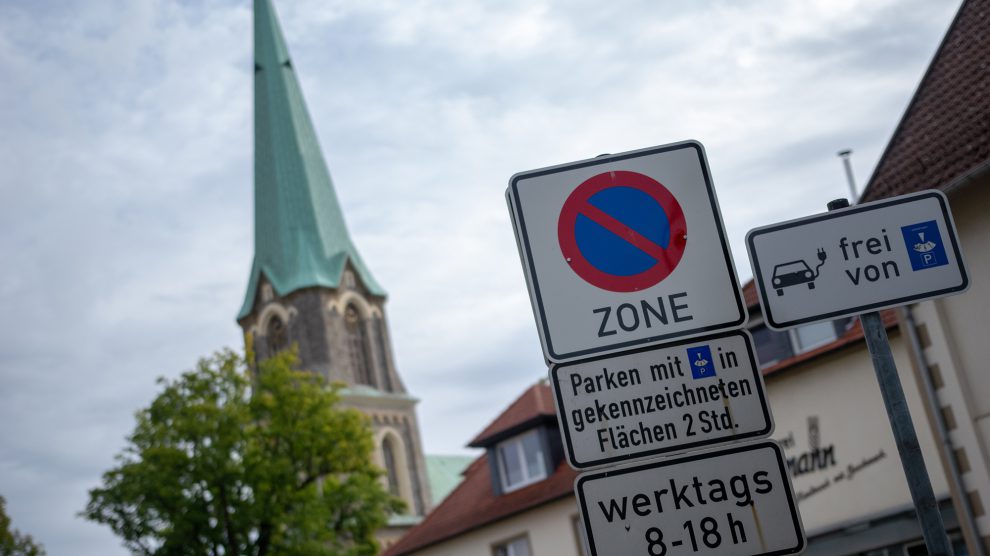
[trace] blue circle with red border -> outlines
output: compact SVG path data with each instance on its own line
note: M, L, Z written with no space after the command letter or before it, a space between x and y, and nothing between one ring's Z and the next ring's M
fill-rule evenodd
M565 200L558 219L558 239L562 254L576 274L591 285L613 292L630 292L643 290L659 283L672 273L682 258L686 244L686 223L682 209L674 196L659 182L643 174L629 171L612 171L596 175L582 182Z

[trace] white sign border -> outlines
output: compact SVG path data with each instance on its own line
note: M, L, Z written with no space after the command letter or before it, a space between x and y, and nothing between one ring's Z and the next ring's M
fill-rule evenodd
M569 465L576 470L586 470L664 454L675 454L703 448L765 438L773 434L775 425L766 391L765 382L755 352L755 343L748 331L743 329L724 332L716 335L687 339L678 342L652 346L557 364L551 364L548 373L559 425L564 442L565 453ZM569 433L566 412L560 410L563 404L556 374L560 368L655 350L668 349L703 342L716 341L733 336L742 336L746 345L749 358L761 403L766 429L722 438L714 438L624 455L592 460L582 463L578 463L574 453L573 442Z
M746 245L765 322L771 329L782 331L804 324L826 321L849 316L857 316L863 313L893 308L915 302L965 292L970 286L970 279L964 263L958 241L958 235L946 195L941 191L933 189L867 203L751 229L746 236ZM754 238L760 234L779 231L811 223L838 218L848 215L915 201L922 198L934 198L938 201L947 229L953 253L963 280L960 286L933 291L840 310L815 316L781 322L774 321L766 291L763 286L763 278L754 246Z
M549 362L562 363L605 353L613 353L638 346L651 345L682 338L695 337L726 330L732 330L744 327L748 319L748 313L729 245L703 145L694 139L619 153L517 173L511 177L506 193L510 214L525 274L545 356ZM705 184L726 267L729 286L735 296L739 319L735 321L664 334L561 354L554 352L540 288L535 269L518 192L519 181L575 169L621 161L686 148L695 148Z

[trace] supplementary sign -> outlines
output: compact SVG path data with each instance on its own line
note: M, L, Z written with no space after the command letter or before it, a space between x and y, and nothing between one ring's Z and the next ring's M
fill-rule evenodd
M707 452L640 465L581 474L575 487L592 556L692 556L696 555L745 556L798 554L804 550L806 542L780 448L770 440Z
M684 338L743 326L746 316L702 146L695 142L683 142L521 173L511 178L507 196L545 355L549 361L560 362L647 344Z
M569 464L579 469L617 462L632 458L685 450L729 441L763 437L772 433L773 424L765 393L763 381L748 331L735 331L721 335L551 366L550 377Z
M771 327L779 329L804 323L837 318L961 292L969 286L947 200L940 191L925 191L754 229L747 236L747 246L766 321Z

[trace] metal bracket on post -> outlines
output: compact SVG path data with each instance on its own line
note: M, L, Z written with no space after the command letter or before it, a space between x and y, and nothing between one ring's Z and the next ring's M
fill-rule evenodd
M920 446L890 347L889 340L879 312L873 311L859 315L865 338L876 374L898 451L921 527L928 554L932 556L952 556L953 554L924 461ZM826 204L829 211L849 207L847 199L837 199Z

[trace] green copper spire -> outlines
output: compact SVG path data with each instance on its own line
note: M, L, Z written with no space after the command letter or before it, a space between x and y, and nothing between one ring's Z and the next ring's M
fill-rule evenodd
M375 280L362 260L350 238L343 217L276 15L270 0L254 0L255 168L255 252L248 288L238 319L251 314L262 273L281 297L299 289L314 286L337 288L348 260L370 293L384 297L385 292Z

